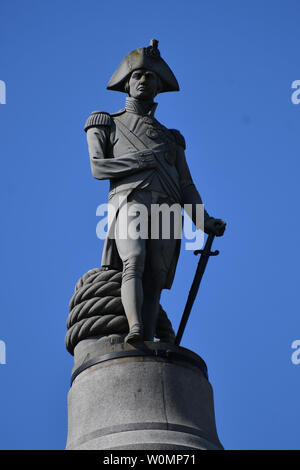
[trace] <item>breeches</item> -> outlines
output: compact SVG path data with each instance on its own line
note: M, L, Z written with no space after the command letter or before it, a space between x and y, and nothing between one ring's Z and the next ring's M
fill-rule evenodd
M123 270L122 281L123 283L133 278L138 278L143 280L154 290L160 290L164 287L167 277L175 252L177 241L174 235L175 231L174 226L171 221L169 233L163 231L161 216L159 220L151 214L151 205L154 203L172 205L172 202L152 192L143 190L145 191L134 191L127 200L126 215L126 219L119 215L115 231L115 240L119 255L123 263ZM124 227L125 222L129 228L124 238ZM143 214L141 217L141 204L144 206ZM123 227L123 234L121 237L121 230Z

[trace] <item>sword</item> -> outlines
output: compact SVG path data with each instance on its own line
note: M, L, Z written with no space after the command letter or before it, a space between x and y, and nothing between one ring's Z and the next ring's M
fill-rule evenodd
M217 250L213 252L211 250L212 245L215 235L210 233L205 244L204 249L194 251L194 255L201 254L191 288L190 289L188 297L182 317L175 340L175 345L179 346L181 340L193 305L198 292L199 287L204 273L206 268L207 263L210 256L217 256L220 252Z

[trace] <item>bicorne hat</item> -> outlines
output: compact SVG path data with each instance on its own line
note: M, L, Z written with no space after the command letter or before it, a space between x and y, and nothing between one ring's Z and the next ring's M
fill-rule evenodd
M148 47L139 48L131 52L123 59L118 68L112 76L107 86L107 89L122 92L126 92L125 85L130 75L134 70L141 69L147 69L157 74L161 81L161 88L159 93L173 91L179 91L179 86L177 80L168 65L161 57L158 48L158 42L156 39L152 39Z

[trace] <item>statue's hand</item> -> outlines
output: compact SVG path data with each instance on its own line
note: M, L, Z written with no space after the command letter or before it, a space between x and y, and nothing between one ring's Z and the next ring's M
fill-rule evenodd
M223 236L226 226L226 222L221 219L216 219L212 217L210 217L205 223L205 231L207 234L211 234L211 233L218 237Z

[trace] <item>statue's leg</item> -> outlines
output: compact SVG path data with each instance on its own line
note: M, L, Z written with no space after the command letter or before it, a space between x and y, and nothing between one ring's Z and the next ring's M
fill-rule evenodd
M129 333L126 338L126 341L143 339L143 329L141 312L143 301L143 287L142 283L146 253L146 240L141 238L133 239L129 237L125 239L118 237L118 230L116 233L116 244L119 255L123 263L123 267L121 291L121 296L122 302L129 326Z
M144 328L144 341L153 341L154 336L156 328L156 324L160 306L160 298L163 287L163 283L154 283L152 275L147 271L147 275L145 273L143 287L144 285L144 300L142 310L142 316Z
M144 300L142 308L142 316L144 328L144 339L152 342L156 329L156 325L160 307L160 301L161 293L166 284L166 281L173 256L174 256L176 244L176 240L172 239L164 240L148 240L147 255L143 280Z

